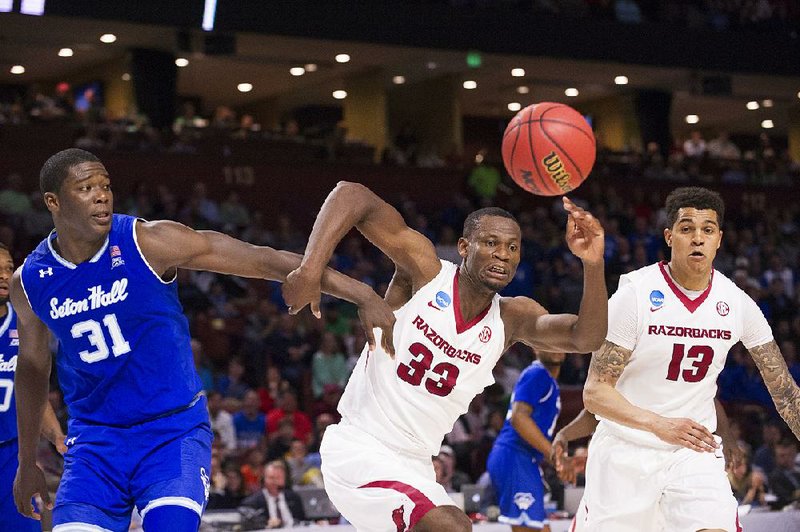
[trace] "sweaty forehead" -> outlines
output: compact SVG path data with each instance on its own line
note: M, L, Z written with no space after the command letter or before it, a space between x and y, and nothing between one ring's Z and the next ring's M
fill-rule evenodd
M103 164L99 162L90 161L80 163L71 167L67 178L69 179L80 180L97 176L108 177L108 173Z
M494 216L488 215L480 218L475 233L479 235L491 234L510 238L520 239L521 231L519 225L512 219L500 216Z
M713 222L718 224L718 214L712 209L697 209L693 207L685 207L678 210L676 223L679 223L685 221L690 221L697 223Z

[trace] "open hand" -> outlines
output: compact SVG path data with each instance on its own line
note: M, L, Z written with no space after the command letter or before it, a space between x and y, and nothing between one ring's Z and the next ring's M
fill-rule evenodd
M550 459L553 464L559 478L564 483L568 483L575 484L577 475L574 465L574 460L568 456L568 442L558 433L553 441L551 451L551 455Z
M52 510L53 506L44 475L41 469L36 465L25 466L20 464L17 471L13 486L13 493L16 506L18 511L24 516L38 520L42 520L39 512L36 512L31 501L33 496L38 495L48 510Z
M722 449L725 460L726 468L734 468L742 464L745 458L745 452L739 447L738 442L730 438L723 438L722 443Z
M598 263L604 260L604 231L599 221L590 213L580 207L565 196L562 198L564 207L568 214L566 230L566 241L571 252L583 261L591 263Z
M685 447L700 452L713 452L717 449L718 445L711 432L704 426L688 418L675 418L661 417L652 432L662 440L668 443Z
M309 305L313 315L319 319L321 316L320 308L321 290L321 276L313 275L305 270L301 266L289 273L282 285L282 292L283 298L289 308L289 313L295 315L307 305Z

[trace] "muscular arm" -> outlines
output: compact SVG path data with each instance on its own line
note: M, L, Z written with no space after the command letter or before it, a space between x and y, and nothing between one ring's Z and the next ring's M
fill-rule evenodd
M748 350L754 360L772 397L778 412L787 423L796 437L800 440L800 390L789 372L785 361L776 342L774 340Z
M41 432L42 435L55 446L59 453L64 454L67 449L64 443L65 437L60 424L50 402L47 400L44 414Z
M558 431L554 440L561 440L567 443L572 441L590 436L594 431L598 424L597 418L585 408L571 421L571 422Z
M35 516L30 502L32 494L37 493L49 504L49 497L43 473L36 464L36 451L48 403L49 379L51 364L51 355L48 345L48 331L45 325L33 312L23 290L20 277L22 269L18 269L13 275L10 288L12 305L17 313L17 324L20 342L15 380L15 390L19 449L18 453L19 465L14 487L14 495L18 510L24 515Z
M636 429L651 432L667 443L684 446L697 451L711 451L716 447L716 443L708 429L693 420L686 418L666 418L646 409L641 408L628 401L615 387L632 355L631 351L606 340L598 351L593 354L583 394L583 398L586 409L599 416Z
M516 401L512 403L512 410L510 422L513 427L525 441L544 454L545 459L549 459L551 454L551 443L531 417L534 408L528 403L521 401Z

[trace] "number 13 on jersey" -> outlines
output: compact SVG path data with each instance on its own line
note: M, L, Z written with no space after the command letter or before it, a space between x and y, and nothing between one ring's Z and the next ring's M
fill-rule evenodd
M703 345L695 346L690 346L687 352L685 344L674 344L672 356L668 369L666 380L677 381L681 377L686 382L692 383L699 382L705 377L713 360L714 354L712 347ZM691 367L681 370L682 363L684 358L691 359Z

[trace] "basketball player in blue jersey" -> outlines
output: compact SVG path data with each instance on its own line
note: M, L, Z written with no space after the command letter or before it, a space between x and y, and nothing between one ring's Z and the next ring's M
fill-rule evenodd
M545 351L588 352L600 345L607 325L607 297L603 264L604 232L596 218L564 197L563 203L568 215L566 241L572 253L584 263L584 289L579 315L552 315L528 297L502 298L498 294L513 278L520 259L521 230L513 215L499 208L488 208L473 212L467 218L458 248L462 261L460 265L438 259L433 242L407 226L399 212L361 184L342 182L329 194L316 219L301 267L288 275L283 295L292 313L309 304L314 311L319 307L321 273L339 242L354 226L395 263L395 274L386 297L397 318L393 339L382 338L377 349L364 349L339 404L342 422L327 428L320 448L326 489L336 507L360 530L460 532L473 529L469 517L455 505L436 481L430 457L437 452L443 438L476 395L493 382L492 368L505 350L517 341ZM389 351L388 341L394 342L394 352Z
M566 353L536 351L537 359L523 371L514 389L505 423L497 437L487 461L487 467L499 500L500 514L499 521L511 525L512 532L523 532L531 530L551 531L544 507L544 483L540 464L551 457L554 430L561 408L560 392L557 380Z
M9 283L14 271L13 259L5 246L0 243L0 532L18 532L41 531L40 525L36 520L26 517L19 513L13 501L12 486L17 467L18 450L16 408L14 397L15 385L15 373L17 365L19 344L16 315L8 300L9 296ZM52 408L48 402L42 427L43 434L63 453L66 449L64 445L64 436Z
M201 384L193 366L188 325L177 296L176 268L186 268L280 281L301 262L299 256L265 247L253 246L216 232L196 231L172 221L149 222L113 213L113 196L108 172L94 154L71 148L53 155L40 172L40 186L56 229L31 254L12 277L11 296L19 319L20 351L17 379L17 407L19 411L19 466L14 486L14 498L21 514L35 516L29 500L36 492L49 504L43 474L35 462L35 446L46 401L51 359L48 343L48 329L59 339L57 362L59 381L70 416L64 472L53 509L54 531L127 530L133 507L139 509L145 531L196 531L208 496L212 434ZM391 313L381 298L364 285L333 271L325 274L325 290L359 305L366 325L391 323Z

